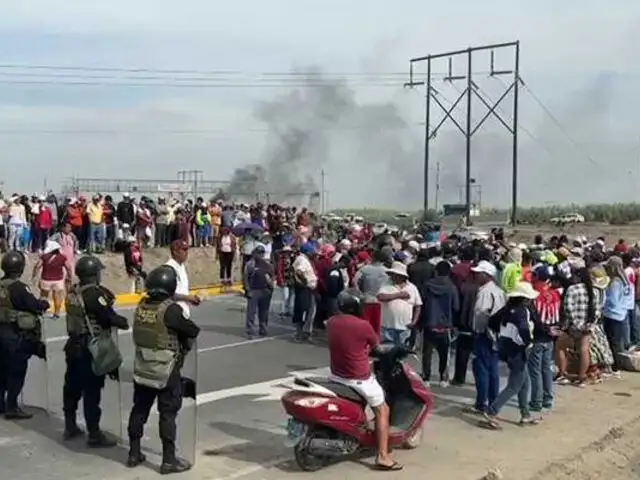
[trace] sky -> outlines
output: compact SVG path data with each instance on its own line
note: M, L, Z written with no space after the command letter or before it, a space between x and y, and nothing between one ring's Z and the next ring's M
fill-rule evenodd
M519 203L527 205L636 201L640 188L640 138L635 113L640 106L640 54L632 45L640 30L640 3L629 0L537 2L507 0L440 2L367 0L305 2L289 0L218 2L203 0L140 0L97 2L78 0L2 0L0 20L0 142L5 192L42 192L46 188L58 189L71 177L175 179L177 170L202 169L204 180L228 180L247 166L262 165L271 191L320 189L323 170L327 208L385 207L415 210L422 206L425 88L404 89L410 58L486 44L521 41L521 87L519 98ZM481 204L502 207L510 203L512 136L492 117L472 137L472 175L481 187ZM465 140L448 119L431 143L430 203L457 203L465 176ZM513 78L489 78L489 55L479 53L473 57L474 82L485 97L496 100ZM445 83L436 74L433 90L444 105L450 105L466 85ZM496 51L496 69L512 69L512 51ZM474 126L487 109L476 99L471 103ZM498 110L509 123L513 96L508 95ZM453 74L465 74L465 58L453 61ZM447 70L447 61L434 61L433 70L439 75ZM432 127L443 117L432 100ZM424 65L415 66L416 80L424 80ZM461 105L452 116L463 122L465 112Z

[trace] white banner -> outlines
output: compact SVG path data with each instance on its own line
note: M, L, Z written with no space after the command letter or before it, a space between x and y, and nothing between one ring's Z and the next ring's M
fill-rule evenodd
M173 193L188 193L192 191L192 185L188 184L176 183L174 184L169 183L165 184L158 184L158 192Z

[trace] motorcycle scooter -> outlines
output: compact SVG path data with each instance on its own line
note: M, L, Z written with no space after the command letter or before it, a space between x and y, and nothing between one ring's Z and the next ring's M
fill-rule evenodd
M287 445L293 447L296 462L303 471L318 471L341 457L348 457L361 450L375 448L377 444L373 422L367 419L365 399L355 390L345 385L326 378L295 378L290 390L280 400L290 417L287 425L288 438ZM390 411L390 424L389 447L417 448L422 438L423 424L433 405L432 397L421 378L404 359L414 353L404 346L382 345L372 352L374 373L385 392Z

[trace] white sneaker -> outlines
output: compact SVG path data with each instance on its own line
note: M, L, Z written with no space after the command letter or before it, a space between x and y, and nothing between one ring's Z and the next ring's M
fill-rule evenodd
M426 388L431 388L431 382L429 381L423 381L424 384Z
M450 385L449 381L443 380L439 382L439 387L442 388L446 388L450 386Z

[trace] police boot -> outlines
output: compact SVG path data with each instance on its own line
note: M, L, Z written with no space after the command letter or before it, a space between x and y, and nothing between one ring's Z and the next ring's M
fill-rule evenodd
M109 438L101 431L95 432L90 432L88 437L87 442L88 447L93 448L108 448L113 447L117 445L117 441Z
M146 461L146 457L141 451L141 443L140 439L130 439L130 448L128 456L127 465L130 469L138 466Z
M83 435L84 431L77 426L75 414L73 416L69 415L65 415L65 428L63 436L64 440L68 441L74 439Z
M193 467L190 463L182 459L177 458L175 454L175 443L171 441L163 441L163 461L159 472L163 475L177 473L181 473L189 470Z
M34 415L24 411L18 407L10 409L5 412L5 419L10 420L24 420L31 419Z

